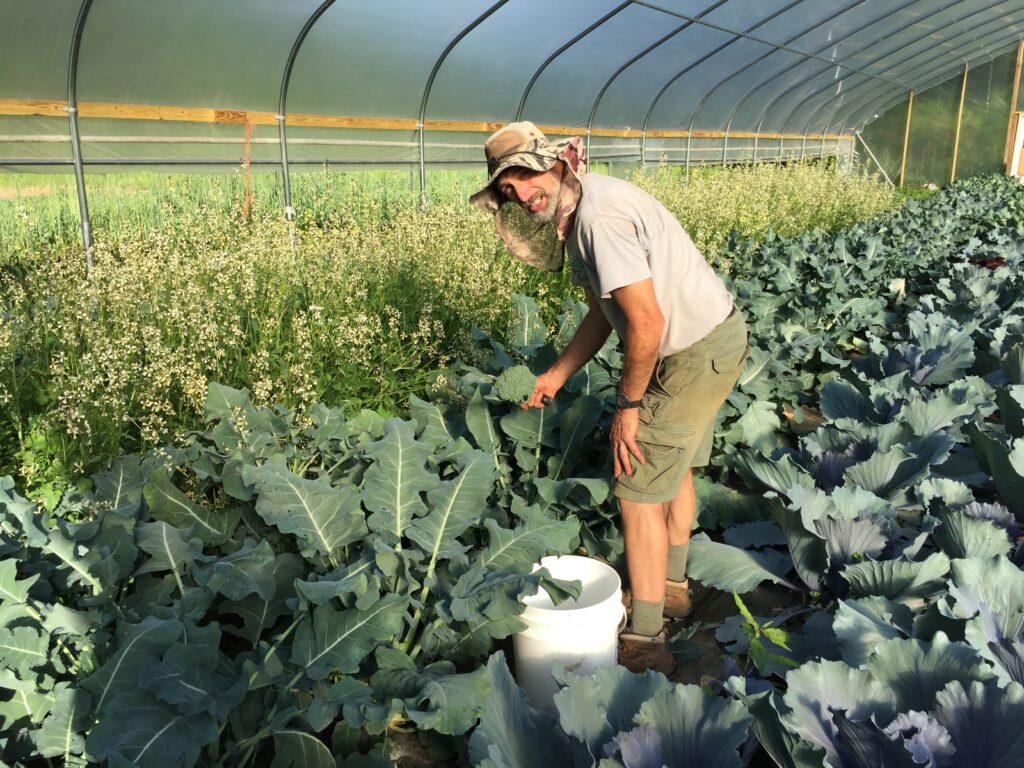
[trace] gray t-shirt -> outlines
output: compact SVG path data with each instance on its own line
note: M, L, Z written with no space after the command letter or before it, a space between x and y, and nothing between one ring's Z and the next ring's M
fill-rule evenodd
M626 329L625 315L611 296L612 290L651 278L656 299L665 321L659 353L663 357L679 352L705 337L730 315L734 299L679 223L655 198L629 182L603 175L589 174L582 179L582 195L577 208L574 225L566 240L572 283L589 287L596 296L607 319L621 337Z

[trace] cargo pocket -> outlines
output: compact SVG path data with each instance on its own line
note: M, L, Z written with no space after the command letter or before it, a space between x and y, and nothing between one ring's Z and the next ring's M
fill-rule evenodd
M639 413L639 422L644 425L649 425L653 424L662 402L662 399L653 395L648 391L642 398Z
M706 366L706 358L703 358L692 349L687 349L661 359L656 366L654 373L654 380L659 390L672 398L677 396L695 381L699 374L702 358Z
M711 364L714 371L719 374L726 374L733 373L742 367L750 351L749 345L745 344L742 347L716 355L712 359Z
M641 422L637 435L637 441L667 448L690 448L696 432L691 429L676 429L657 426Z

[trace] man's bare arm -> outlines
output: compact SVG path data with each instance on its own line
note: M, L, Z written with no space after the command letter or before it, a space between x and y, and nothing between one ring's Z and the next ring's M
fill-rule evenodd
M657 361L664 324L664 319L654 293L652 280L648 279L614 290L611 295L625 315L627 327L624 340L624 366L619 390L630 400L640 400L646 390Z
M543 407L544 403L542 399L545 395L552 398L571 376L597 353L607 340L612 330L611 326L601 310L597 299L590 290L586 288L586 296L589 310L564 351L548 371L538 377L536 388L526 403L526 407Z
M624 342L624 365L619 390L630 400L641 400L645 392L657 361L664 321L653 290L653 282L648 279L612 291L612 296L627 318ZM636 441L639 424L639 410L634 408L626 409L616 409L610 429L610 440L614 463L613 471L616 476L623 474L632 475L632 459L641 464L646 463L643 453Z

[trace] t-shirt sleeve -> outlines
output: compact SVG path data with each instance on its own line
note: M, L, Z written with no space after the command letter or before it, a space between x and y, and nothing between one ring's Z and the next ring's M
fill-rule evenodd
M651 278L651 272L647 254L641 243L634 223L628 218L607 215L595 217L586 235L588 255L593 259L599 295L606 299L613 290Z

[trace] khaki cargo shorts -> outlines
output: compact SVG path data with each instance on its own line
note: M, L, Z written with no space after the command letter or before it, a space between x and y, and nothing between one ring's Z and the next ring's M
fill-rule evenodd
M660 503L675 498L688 469L707 466L710 459L716 414L736 383L748 354L747 329L742 313L734 308L733 312L706 337L686 349L658 361L640 408L640 423L637 439L646 461L643 465L632 459L633 475L620 474L615 480L614 493L618 498L639 503Z

